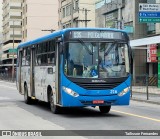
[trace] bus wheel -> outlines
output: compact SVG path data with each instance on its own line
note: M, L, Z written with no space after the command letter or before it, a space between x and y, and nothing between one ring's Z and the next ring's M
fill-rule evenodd
M53 93L51 91L50 96L50 108L52 113L56 114L60 113L60 107L55 105L54 102Z
M109 112L111 108L111 106L99 106L99 109L101 113L109 113Z
M26 104L31 104L31 99L28 95L28 89L26 85L25 84L24 91L24 100Z

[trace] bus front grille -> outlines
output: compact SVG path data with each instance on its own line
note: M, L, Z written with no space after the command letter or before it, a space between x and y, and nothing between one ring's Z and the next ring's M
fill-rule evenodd
M80 82L82 83L78 82L73 82L76 84L85 89L90 90L101 90L112 89L116 87L121 84L120 82L112 83L84 83Z

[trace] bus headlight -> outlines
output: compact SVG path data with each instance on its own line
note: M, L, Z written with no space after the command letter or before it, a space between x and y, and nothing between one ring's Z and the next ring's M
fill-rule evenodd
M64 91L65 92L70 95L76 97L78 97L80 95L71 89L63 86L62 88Z
M122 96L126 94L130 89L130 87L125 88L122 92L121 91L118 95L118 96Z

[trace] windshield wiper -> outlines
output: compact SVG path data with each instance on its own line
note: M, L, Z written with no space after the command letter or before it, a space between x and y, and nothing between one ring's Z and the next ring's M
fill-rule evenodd
M83 40L79 39L78 40L85 48L90 55L93 55L93 53L88 47Z

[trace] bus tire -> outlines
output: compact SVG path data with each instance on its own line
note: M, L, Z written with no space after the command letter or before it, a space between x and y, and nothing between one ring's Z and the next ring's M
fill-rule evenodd
M60 107L54 104L53 92L51 90L50 97L50 101L49 99L50 104L50 108L52 113L56 114L60 113Z
M31 97L28 96L28 89L26 84L24 87L24 100L26 104L31 104L32 99L31 101Z
M111 105L107 106L99 106L99 109L101 113L109 113L110 109L111 109Z

